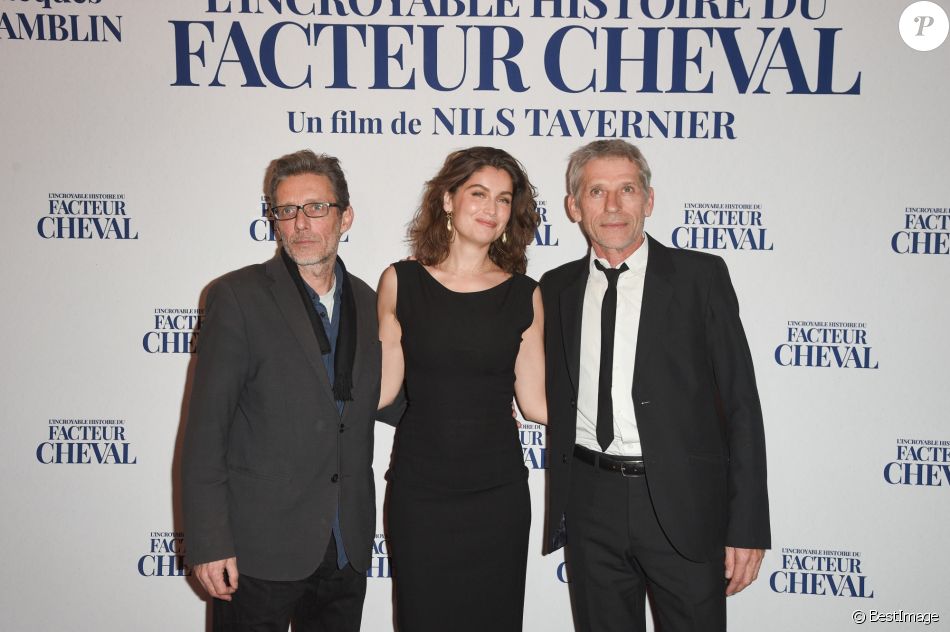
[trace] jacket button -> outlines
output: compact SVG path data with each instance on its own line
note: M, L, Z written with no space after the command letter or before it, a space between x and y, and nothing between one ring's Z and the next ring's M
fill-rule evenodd
M567 462L568 464L568 458L567 454L563 453L562 454L562 462L566 464Z
M345 426L342 422L339 426L339 432L342 433L343 433L345 429Z
M576 401L572 399L570 402L570 406L572 407L576 407Z
M333 484L334 483L338 482L339 478L339 474L335 473L331 476L330 480Z

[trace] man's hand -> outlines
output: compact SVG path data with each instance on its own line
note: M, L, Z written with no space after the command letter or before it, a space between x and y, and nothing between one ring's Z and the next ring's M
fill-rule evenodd
M212 597L228 601L232 599L231 595L237 590L239 575L235 556L227 559L198 564L193 568L193 572L203 587Z
M764 555L764 549L754 549L738 548L725 546L725 578L730 580L726 588L726 595L731 596L741 591L753 582L757 577Z

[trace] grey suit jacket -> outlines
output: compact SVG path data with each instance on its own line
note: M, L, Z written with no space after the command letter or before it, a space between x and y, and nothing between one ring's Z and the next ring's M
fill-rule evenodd
M279 255L269 261L234 271L216 280L208 291L205 318L198 338L196 371L185 434L182 464L184 525L188 561L191 565L236 556L240 573L269 580L298 580L311 574L321 562L331 535L332 520L339 506L342 533L348 558L358 571L369 567L375 524L375 483L372 468L374 419L379 397L381 362L374 291L361 280L349 274L357 312L357 344L353 372L353 401L347 402L340 417L316 338L297 289Z

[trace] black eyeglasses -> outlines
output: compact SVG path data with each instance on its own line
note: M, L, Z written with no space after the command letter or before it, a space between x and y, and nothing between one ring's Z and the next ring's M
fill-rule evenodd
M305 216L316 219L324 217L328 214L331 207L341 208L341 204L329 202L311 202L301 205L288 204L290 205L271 206L270 210L272 217L276 220L289 220L295 218L299 211L303 211Z

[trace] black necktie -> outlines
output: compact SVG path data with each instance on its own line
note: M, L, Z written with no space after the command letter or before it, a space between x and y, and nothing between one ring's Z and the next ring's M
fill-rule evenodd
M597 416L597 439L602 451L606 451L614 439L612 389L613 358L617 301L617 287L619 275L629 269L625 263L618 268L606 268L595 258L595 267L604 273L608 282L608 287L603 297L601 317L601 346Z

